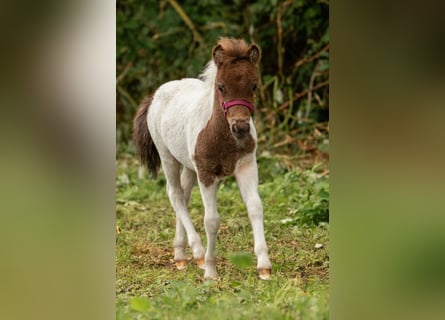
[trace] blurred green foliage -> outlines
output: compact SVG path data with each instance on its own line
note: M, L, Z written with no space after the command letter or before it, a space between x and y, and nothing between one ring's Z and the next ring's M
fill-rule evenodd
M301 151L303 142L309 138L317 151L326 153L328 111L329 45L328 23L329 1L315 1L297 0L293 1L263 0L253 2L240 0L223 2L211 0L195 0L185 1L167 0L161 1L117 0L117 133L118 151L132 152L130 141L133 117L139 103L144 96L151 94L164 82L185 77L196 77L211 57L211 51L219 37L225 36L245 39L248 43L255 42L262 48L261 81L257 97L256 125L259 133L259 143L265 143L275 151ZM318 151L317 145L323 145Z

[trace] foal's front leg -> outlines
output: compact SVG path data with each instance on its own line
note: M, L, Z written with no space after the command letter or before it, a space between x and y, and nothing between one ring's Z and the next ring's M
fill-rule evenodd
M218 275L216 269L216 254L215 250L216 244L216 239L220 224L220 220L219 215L217 211L216 198L217 182L216 182L209 186L206 186L199 181L199 186L205 210L204 222L207 238L207 250L205 256L205 270L204 279L216 279Z
M246 205L253 230L254 240L254 250L258 260L257 267L260 279L269 280L271 277L271 263L269 259L267 245L265 239L263 221L263 208L261 200L258 193L258 171L255 158L250 162L245 164L238 168L235 174L242 198Z

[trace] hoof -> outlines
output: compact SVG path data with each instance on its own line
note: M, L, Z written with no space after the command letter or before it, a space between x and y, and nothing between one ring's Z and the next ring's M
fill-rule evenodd
M218 280L218 275L216 271L216 270L214 271L206 271L204 275L204 281L212 280L214 281Z
M260 279L263 280L270 280L271 278L271 269L259 269L258 274Z
M182 270L186 268L187 264L187 261L185 260L177 260L176 262L175 260L176 267L178 270Z
M205 259L203 258L199 258L201 259L195 259L197 266L201 269L205 270Z
M218 280L218 276L204 276L204 281L216 281Z

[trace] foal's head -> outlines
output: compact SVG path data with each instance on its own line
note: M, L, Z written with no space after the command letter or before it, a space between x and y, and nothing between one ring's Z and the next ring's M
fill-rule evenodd
M258 78L257 71L257 65L261 56L260 48L254 44L248 47L246 43L242 40L222 38L213 50L213 59L217 67L217 72L215 82L215 88L219 103L222 108L234 137L238 140L242 140L248 136L250 131L250 118L253 111L253 105Z

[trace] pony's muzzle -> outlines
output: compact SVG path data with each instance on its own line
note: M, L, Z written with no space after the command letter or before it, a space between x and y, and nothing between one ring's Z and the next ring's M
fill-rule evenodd
M246 137L249 133L250 132L250 128L249 119L243 119L241 120L234 120L233 124L232 122L231 130L234 136L238 139L242 139Z

